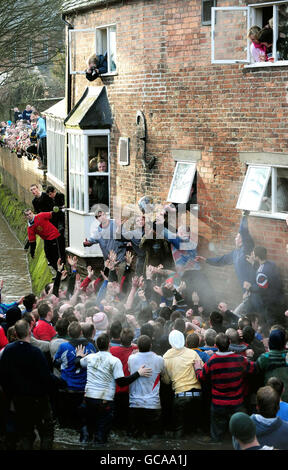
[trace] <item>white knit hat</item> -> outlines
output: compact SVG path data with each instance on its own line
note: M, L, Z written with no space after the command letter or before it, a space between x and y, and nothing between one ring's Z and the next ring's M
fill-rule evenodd
M107 316L104 312L99 312L93 315L93 322L96 330L101 330L105 331L108 327L109 322Z
M169 335L169 342L172 348L179 349L183 348L185 344L185 339L184 334L177 330L172 330Z

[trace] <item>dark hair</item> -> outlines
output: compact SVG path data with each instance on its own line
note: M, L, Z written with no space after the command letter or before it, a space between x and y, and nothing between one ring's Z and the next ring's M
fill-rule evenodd
M229 337L225 334L224 333L220 333L216 335L215 343L220 352L224 352L228 351L230 343Z
M82 333L85 338L87 339L91 339L94 332L95 328L93 323L82 323L81 325L82 329Z
M108 334L104 333L102 334L100 334L97 338L96 343L99 350L100 351L107 351L109 347L110 340Z
M32 293L30 293L25 296L23 300L23 304L26 308L27 309L31 310L33 306L34 305L36 300L36 296Z
M267 382L266 385L271 387L276 390L280 397L281 397L282 394L284 389L284 384L282 380L277 377L270 377Z
M132 341L134 337L134 334L132 329L128 328L123 328L120 335L121 344L126 347L130 346Z
M49 311L50 313L51 309L51 308L49 304L45 303L41 303L38 307L38 310L39 316L42 320L43 318L45 319Z
M159 311L159 317L164 318L166 321L169 320L172 312L170 308L168 307L162 307Z
M265 247L261 246L258 246L254 248L254 255L262 260L266 260L267 256L267 249Z
M275 418L279 409L280 397L276 390L270 386L265 386L258 389L256 397L256 401L258 410L261 415L265 418Z
M184 319L182 318L177 318L175 321L173 326L175 330L177 330L183 333L184 333L186 329L186 325Z
M72 338L79 338L81 334L82 330L80 323L76 321L74 321L70 323L68 327L68 335Z
M241 330L243 330L245 326L252 326L250 319L245 316L245 317L240 318L238 321L238 328Z
M198 335L199 334L194 333L193 334L189 334L186 338L186 347L189 348L196 348L198 347L200 343L200 339Z
M114 321L113 321L110 326L110 338L119 338L122 330L122 325L120 321L118 320Z
M48 186L46 190L46 193L49 194L50 192L54 192L56 188L53 186Z
M212 325L214 324L221 325L222 325L223 321L223 317L221 313L217 311L213 311L210 315L209 319Z
M257 34L257 40L261 43L266 42L264 43L272 44L273 42L273 30L270 28L262 28Z
M29 335L29 324L26 320L22 319L19 319L15 324L15 331L16 335L19 340L23 339Z
M138 338L137 343L138 346L139 352L149 352L151 348L152 341L150 337L146 335L142 335Z
M249 345L252 342L255 336L255 331L252 326L248 325L243 328L243 338L244 342L248 343Z
M67 335L68 325L69 327L69 322L67 318L62 318L64 317L60 318L59 318L56 323L55 328L59 336L65 336Z
M146 335L153 339L154 333L154 327L150 323L146 323L142 325L140 329L140 334L142 335Z

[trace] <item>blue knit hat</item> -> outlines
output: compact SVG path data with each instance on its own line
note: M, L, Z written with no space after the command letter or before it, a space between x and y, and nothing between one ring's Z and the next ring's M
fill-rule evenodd
M272 350L281 350L285 349L286 340L286 336L284 331L275 329L270 332L269 339L269 349Z

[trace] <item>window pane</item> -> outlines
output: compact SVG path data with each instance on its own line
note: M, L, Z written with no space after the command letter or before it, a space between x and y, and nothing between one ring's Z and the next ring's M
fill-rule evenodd
M105 206L109 207L109 183L108 176L89 176L89 211L93 211L93 206L96 204L105 204Z
M70 48L70 72L83 72L87 67L87 59L91 54L95 53L96 45L96 37L95 30L88 30L84 31L78 30L69 30Z
M189 199L192 185L194 178L196 167L196 163L191 163L177 162L169 192L168 196L167 201L171 202L180 203L187 203Z
M281 168L277 168L277 187L276 192L277 190L276 201L276 207L277 212L288 212L288 169Z
M271 176L268 181L267 186L264 193L260 207L259 211L270 212L272 211L272 185Z
M116 27L110 27L109 30L110 50L110 59L109 68L110 72L115 71L116 69Z
M247 61L247 10L242 8L243 9L227 10L215 10L214 41L214 60L235 61Z
M277 49L279 56L279 60L288 60L288 3L281 5L278 6L278 34Z
M215 0L202 0L202 23L207 25L210 24L211 24L211 8L216 4Z
M247 172L236 207L239 209L253 211L259 211L265 191L266 190L271 171L270 167L255 167L250 166Z
M88 169L89 173L92 173L100 171L103 172L109 172L108 159L108 136L88 136ZM106 170L105 167L104 161L106 164Z

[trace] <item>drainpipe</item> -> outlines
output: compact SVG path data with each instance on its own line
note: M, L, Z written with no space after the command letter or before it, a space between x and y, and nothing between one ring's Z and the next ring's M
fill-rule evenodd
M71 91L72 87L71 83L72 81L72 77L70 73L70 60L69 30L74 29L74 26L69 23L66 19L64 14L62 14L61 17L62 20L68 28L68 38L65 50L67 51L66 58L67 56L66 71L65 96L66 96L66 106L67 116L71 109L72 96ZM68 145L67 136L66 137L66 207L70 208L69 191L69 149ZM70 240L69 215L69 211L67 211L67 232L68 240Z

